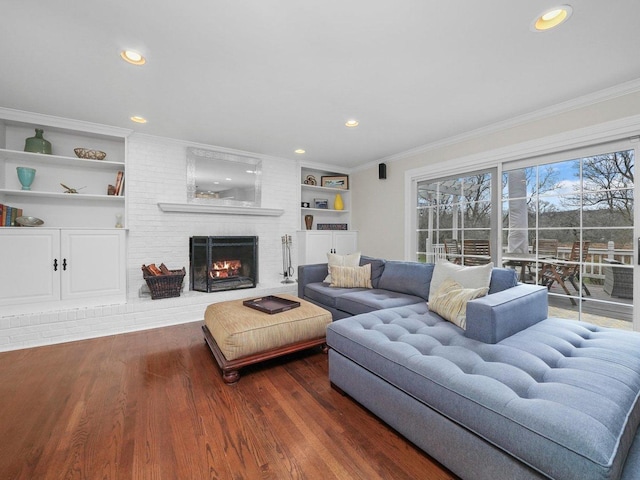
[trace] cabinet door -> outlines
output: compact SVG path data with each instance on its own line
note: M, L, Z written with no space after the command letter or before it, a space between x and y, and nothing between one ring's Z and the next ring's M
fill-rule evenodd
M358 251L357 238L357 232L351 231L335 231L334 234L334 253L338 254L343 255L354 253Z
M58 256L60 247L59 230L53 230L23 228L17 229L7 227L0 232L0 305L33 303L58 300L60 289L60 260Z
M333 249L333 236L331 231L307 231L303 232L299 232L299 265L322 263L327 263L327 254Z
M61 235L61 260L63 267L61 278L61 295L64 300L94 297L112 297L116 300L122 300L126 294L125 249L124 231L112 230L62 230Z

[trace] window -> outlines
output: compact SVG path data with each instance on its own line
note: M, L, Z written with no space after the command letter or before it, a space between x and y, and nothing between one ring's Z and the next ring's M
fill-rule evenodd
M416 230L418 251L417 256L420 261L433 262L439 258L446 258L457 263L466 264L480 264L490 262L493 257L491 252L496 250L493 233L496 229L495 210L492 206L496 191L495 184L497 172L493 169L468 174L463 176L424 181L417 184L417 207Z

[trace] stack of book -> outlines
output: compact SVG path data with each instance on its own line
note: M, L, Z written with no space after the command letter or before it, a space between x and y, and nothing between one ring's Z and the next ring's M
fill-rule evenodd
M16 218L22 216L23 210L20 208L14 207L7 205L0 204L0 227L11 226L17 226L16 222Z
M119 196L123 195L124 189L124 172L122 171L118 171L116 176L115 195Z

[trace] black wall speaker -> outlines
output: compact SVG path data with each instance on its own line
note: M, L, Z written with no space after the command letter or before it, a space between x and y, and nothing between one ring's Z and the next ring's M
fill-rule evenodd
M380 163L379 166L379 179L386 179L387 177L386 163Z

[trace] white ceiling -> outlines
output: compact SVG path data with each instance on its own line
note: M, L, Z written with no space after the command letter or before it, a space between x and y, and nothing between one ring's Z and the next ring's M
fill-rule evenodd
M139 132L311 162L355 166L640 78L640 2L636 0L572 0L573 16L557 30L535 34L528 28L536 15L557 4L551 0L468 0L464 1L402 0L194 0L181 2L164 0L0 0L0 106L134 129ZM119 58L120 49L137 49L148 58L144 67L129 66ZM143 115L149 122L141 126L130 122L130 115ZM343 125L350 117L360 120L360 126L350 130ZM302 157L292 152L299 147L308 151Z

